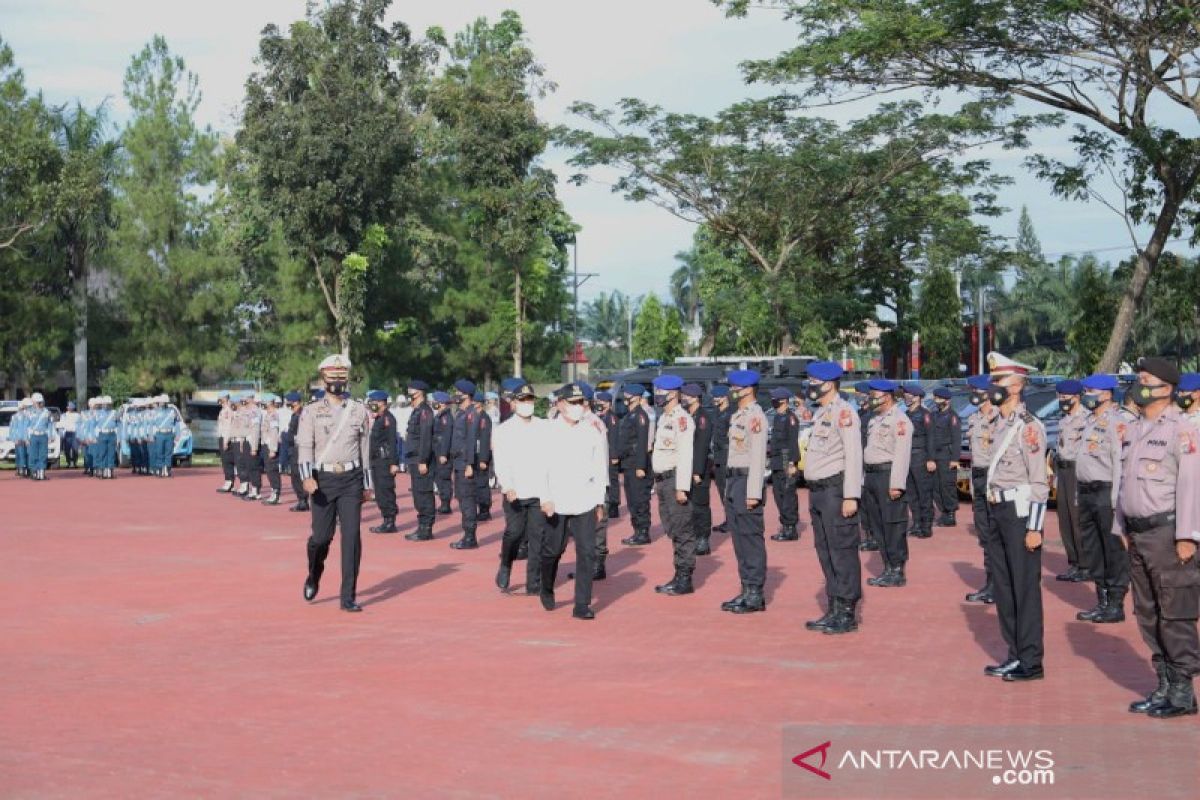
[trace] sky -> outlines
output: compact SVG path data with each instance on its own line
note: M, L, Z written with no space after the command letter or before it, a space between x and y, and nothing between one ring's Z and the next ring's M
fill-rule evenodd
M437 24L451 34L480 16L495 18L506 8L521 14L532 49L558 90L539 102L539 113L548 124L577 124L566 108L580 99L608 108L624 97L638 97L677 112L709 114L764 89L744 85L737 65L744 60L774 55L794 42L795 30L774 11L759 10L747 19L728 19L707 0L394 0L388 18L405 20L417 34ZM129 112L121 95L122 75L132 56L158 33L198 76L204 97L198 112L200 121L229 134L235 130L246 77L251 73L260 30L270 22L284 27L305 15L305 0L0 0L0 35L12 48L30 89L43 91L52 103L80 100L90 107L108 99L113 118L120 122ZM598 274L580 288L581 300L615 289L636 295L654 291L666 298L676 253L688 249L694 227L651 205L630 203L598 181L576 188L565 181L575 170L565 164L567 153L551 150L544 163L558 174L560 199L579 226L579 271ZM1015 237L1020 207L1027 204L1047 256L1094 251L1102 260L1117 261L1131 253L1130 238L1120 218L1101 205L1059 200L1020 166L1024 153L990 151L996 171L1015 179L1000 197L1011 212L989 223L996 234ZM1070 152L1061 132L1035 136L1035 147L1042 152ZM862 113L861 107L827 111L833 117Z

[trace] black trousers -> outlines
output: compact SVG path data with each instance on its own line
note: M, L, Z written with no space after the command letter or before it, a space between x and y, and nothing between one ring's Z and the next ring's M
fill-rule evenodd
M1025 546L1028 518L1017 516L1015 504L1010 501L990 505L990 522L985 541L993 572L997 614L1002 636L1009 649L1007 659L1019 659L1025 667L1042 667L1044 652L1044 626L1041 581L1042 548L1030 552Z
M659 519L673 546L673 564L676 574L682 576L690 576L694 571L696 556L696 535L692 520L692 509L689 501L681 504L676 500L675 475L654 482L658 498Z
M540 586L541 570L541 562L540 557L543 551L544 530L546 526L546 517L541 511L539 498L518 499L514 502L503 501L503 506L506 523L501 545L500 559L503 566L511 567L516 560L518 551L522 542L527 542L529 556L526 561L526 590Z
M1118 535L1113 532L1114 513L1111 496L1111 485L1091 486L1080 485L1078 492L1078 510L1081 535L1080 540L1080 566L1092 575L1098 588L1127 590L1130 582L1130 558ZM1060 510L1062 497L1060 493Z
M576 560L574 602L576 606L587 606L591 604L593 577L595 566L595 530L597 520L593 509L584 513L575 515L556 514L547 520L541 552L541 590L543 594L553 592L560 560L565 550L568 536L574 539ZM533 558L532 548L529 557Z
M372 477L376 502L382 516L394 519L398 514L398 509L395 482L395 476L390 473L390 464L386 463L371 464Z
M972 470L972 495L973 523L977 540L983 552L983 559L987 586L993 586L993 573L987 548L985 543L987 531L991 524L991 514L989 505L986 498L986 470L982 470L978 473Z
M705 472L699 483L693 483L689 498L693 531L696 538L709 536L712 526L711 495L712 471L710 467Z
M786 469L773 469L772 474L772 491L781 525L785 527L795 527L798 523L798 495L795 480L788 476Z
M342 536L340 545L342 577L340 592L341 603L346 604L355 601L357 581L361 560L361 533L360 528L363 487L362 468L340 474L320 472L316 474L318 488L311 498L312 524L308 547L309 574L318 581L324 571L324 564L336 529L340 526Z
M904 496L894 500L890 496L890 470L867 472L865 476L865 496L870 499L864 505L868 520L868 525L876 541L880 544L881 552L885 566L904 566L908 559L908 545L906 536L907 510Z
M843 488L840 478L830 485L809 486L809 507L813 528L814 543L826 582L826 595L831 600L835 598L853 602L861 599L861 565L858 548L859 540L859 511L849 518L842 516Z
M464 535L474 534L477 526L478 505L477 500L478 492L474 477L467 477L465 472L466 464L455 464L453 475L454 479L454 495L458 501L461 514Z
M476 485L476 494L479 512L490 512L492 504L492 490L490 485L491 473L490 465L486 468L474 467L474 478Z
M911 464L907 481L907 486L905 494L912 521L911 526L914 531L927 531L932 529L933 505L932 493L933 485L933 475L926 470L926 462Z
M1074 463L1058 462L1056 469L1057 491L1057 511L1060 534L1069 565L1086 568L1081 556L1083 535L1079 503L1077 475ZM1111 508L1110 510L1109 526L1111 529Z
M642 478L637 477L635 468L630 467L623 468L627 506L629 510L632 526L635 532L641 530L649 530L651 524L650 501L653 479L649 472Z
M414 459L410 459L407 464L407 470L410 476L412 497L417 516L419 527L432 528L436 513L436 504L434 494L434 486L436 465L428 465L425 476L420 474L420 462Z
M294 447L292 447L289 454L289 471L292 487L298 501L304 501L308 499L308 494L303 487L303 482L300 475L298 457L298 450Z
M609 481L606 493L606 504L616 507L620 505L620 498L621 490L620 477L621 469L619 463L613 464L610 460L609 469Z
M1153 664L1165 663L1191 678L1200 673L1200 638L1197 631L1197 617L1200 612L1200 558L1194 557L1185 564L1180 564L1175 549L1175 528L1173 524L1128 535L1133 604L1140 633L1151 652Z
M222 467L225 481L233 482L236 476L237 457L240 450L240 444L222 441L220 454Z
M732 529L731 536L738 565L739 576L742 583L762 587L766 577L766 550L764 536L764 507L765 493L752 511L746 507L748 483L748 476L733 474L727 477L724 500L726 515Z
M268 484L272 490L277 496L281 491L281 482L279 462L279 453L271 454L268 449L261 452L262 458L262 462L267 479Z
M957 485L957 470L951 467L949 460L936 460L937 469L934 478L934 487L933 496L939 509L942 514L955 514L959 508L959 503Z
M454 468L452 463L448 462L444 464L437 464L434 478L437 490L440 500L440 505L444 508L450 508L450 499L454 494L452 486L452 480L454 473Z
M237 468L238 468L238 478L243 484L247 484L256 491L260 488L261 474L260 463L257 453L252 454L250 443L243 441L238 445L239 449Z
M61 439L60 448L68 466L72 468L76 466L78 460L79 454L78 444L75 432L68 431L63 434Z

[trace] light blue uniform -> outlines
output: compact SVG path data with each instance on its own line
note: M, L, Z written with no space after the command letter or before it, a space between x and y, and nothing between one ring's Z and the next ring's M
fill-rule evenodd
M26 435L28 417L26 407L20 407L10 420L9 438L14 442L17 474L21 476L27 475L28 465L28 450L26 442Z
M29 410L25 431L28 442L27 465L28 470L37 478L44 479L44 474L47 467L49 438L54 432L53 420L50 411L44 407L34 407Z
M98 409L96 422L97 456L95 468L104 471L103 477L111 478L116 466L116 460L118 456L117 442L118 430L117 412L110 407Z
M151 412L154 439L152 453L151 471L166 478L171 468L175 441L180 432L180 420L174 408L164 407Z

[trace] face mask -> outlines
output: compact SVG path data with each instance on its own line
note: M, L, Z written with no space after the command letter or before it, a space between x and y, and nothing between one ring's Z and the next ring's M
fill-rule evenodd
M1099 395L1089 393L1081 396L1081 404L1089 411L1094 410L1100 406L1101 402Z
M885 400L884 396L872 396L869 400L869 404L872 409L878 409L883 405Z
M535 404L528 402L520 402L515 404L514 411L517 415L523 418L528 418L533 415L535 408Z
M806 391L806 395L807 399L813 402L817 402L829 392L832 387L827 385L825 386L809 386Z
M337 395L339 395L346 391L347 382L344 380L327 380L325 383L327 393Z
M1075 399L1066 399L1064 400L1060 400L1059 403L1060 410L1064 413L1068 413L1074 408L1075 404Z
M994 384L989 387L987 395L988 399L993 405L998 406L1002 405L1009 396L1009 390L1003 386Z
M670 398L670 393L654 393L654 403L656 407L662 407L666 406Z
M1132 398L1134 403L1140 407L1144 407L1149 405L1159 399L1152 395L1153 388L1148 386L1138 385L1132 391Z
M944 411L948 409L950 405L950 401L942 399L936 400L937 409Z
M981 406L986 399L986 395L982 392L974 392L970 395L969 402L974 406Z
M1177 405L1183 410L1189 410L1194 404L1194 396L1189 393L1187 394L1179 394L1176 398Z
M576 422L580 421L583 418L585 409L581 404L567 404L564 414L570 420Z

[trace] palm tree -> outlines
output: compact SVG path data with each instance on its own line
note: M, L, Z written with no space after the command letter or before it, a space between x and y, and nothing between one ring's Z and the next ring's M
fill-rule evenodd
M602 293L584 306L581 321L581 330L583 337L593 342L598 368L612 368L625 364L628 342L628 334L631 310L636 317L636 308L631 309L631 301L628 296L616 290L606 294Z
M670 281L670 291L672 300L682 319L686 324L694 329L698 329L700 325L700 314L701 304L699 288L702 270L694 251L677 253L676 258L681 264L672 274Z

